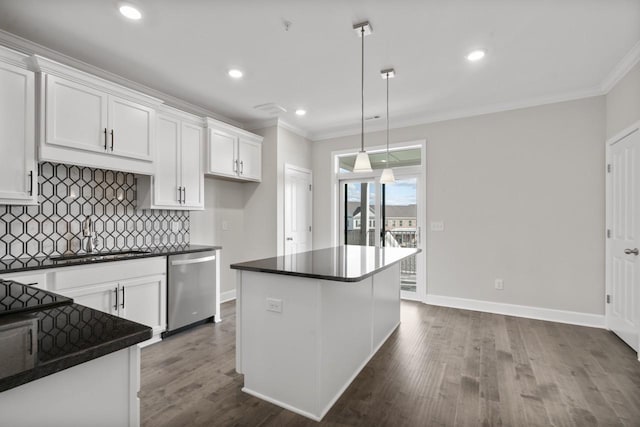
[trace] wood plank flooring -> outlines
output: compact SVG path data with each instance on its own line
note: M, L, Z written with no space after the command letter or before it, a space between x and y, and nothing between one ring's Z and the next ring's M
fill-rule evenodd
M204 325L142 350L141 399L141 418L145 426L356 426L640 426L640 365L634 352L613 334L604 330L405 302L402 303L402 324L364 369L323 420L317 423L241 392L243 377L235 372L235 303L223 303L223 323Z

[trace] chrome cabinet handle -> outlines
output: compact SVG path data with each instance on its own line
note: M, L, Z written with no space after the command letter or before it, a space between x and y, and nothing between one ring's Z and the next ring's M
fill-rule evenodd
M234 160L233 161L233 172L237 172L238 170L238 160L236 159Z
M244 173L244 165L243 161L240 161L240 174L243 175Z
M108 149L108 141L107 132L107 128L104 128L104 150L107 151Z
M110 148L113 153L114 149L114 131L112 128L111 133L111 146Z
M287 237L286 240L289 241L293 241L293 238L291 237Z
M185 204L186 204L186 187L182 187L182 203Z
M177 186L178 194L178 201L181 205L182 201L181 197L182 195L182 188L180 185L178 188Z
M33 180L34 176L33 175L33 171L30 171L28 175L29 177L29 195L32 196L33 196Z
M33 355L34 346L33 337L34 339L33 332L33 328L30 328L29 331L29 355Z
M117 286L114 290L115 296L115 301L114 310L117 310L118 308L119 302L118 304L119 299L118 288Z
M125 309L125 289L123 286L122 291L122 299L121 308Z
M625 248L624 253L628 255L634 254L632 255L638 256L639 254L640 253L638 248L633 248L635 249L626 249Z

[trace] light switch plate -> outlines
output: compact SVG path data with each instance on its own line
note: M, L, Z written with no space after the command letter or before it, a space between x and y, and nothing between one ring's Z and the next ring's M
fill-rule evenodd
M504 283L502 279L495 279L495 289L498 290L504 290Z
M444 231L444 222L442 221L432 221L430 225L431 231L436 232L440 232Z
M223 231L227 231L229 228L228 221L222 221L222 229Z
M267 298L266 301L267 307L267 311L270 311L280 313L282 312L282 303L283 303L281 299L271 298Z

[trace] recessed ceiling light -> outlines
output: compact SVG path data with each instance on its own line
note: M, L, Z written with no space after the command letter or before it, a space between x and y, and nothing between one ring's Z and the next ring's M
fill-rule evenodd
M307 114L306 110L302 109L297 109L295 112L295 114L299 116L303 116Z
M243 72L240 70L236 69L232 69L228 71L228 75L233 78L236 79L238 79L242 77L243 76Z
M467 60L472 61L477 61L485 57L486 53L486 50L482 49L478 49L471 52L466 56Z
M142 16L141 12L135 7L131 5L121 5L119 8L120 13L127 18L133 20L139 20L143 17Z

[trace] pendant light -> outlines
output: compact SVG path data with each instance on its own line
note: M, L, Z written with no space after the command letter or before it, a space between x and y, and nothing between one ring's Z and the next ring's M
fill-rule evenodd
M395 183L395 179L394 174L389 162L389 80L394 77L395 77L395 73L394 69L388 69L380 71L382 78L386 80L386 159L387 167L383 170L380 181L382 184L386 184Z
M369 157L364 147L364 40L365 36L371 34L372 28L368 22L354 25L354 29L361 38L361 95L361 149L356 158L354 165L353 172L371 172L372 170Z

